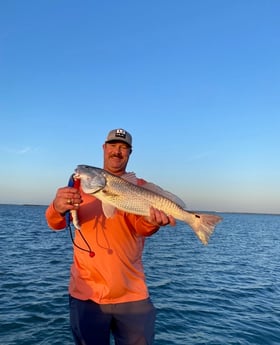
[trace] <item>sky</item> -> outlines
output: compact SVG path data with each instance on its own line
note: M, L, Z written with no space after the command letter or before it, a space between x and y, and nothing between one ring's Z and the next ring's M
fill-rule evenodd
M157 184L182 198L190 210L208 210L222 212L280 213L280 23L279 18L280 4L279 0L110 0L98 1L90 0L9 0L0 3L0 114L1 118L0 153L0 203L33 203L47 205L52 201L58 188L66 185L77 164L84 164L103 167L102 145L108 132L115 128L124 128L133 135L133 150L127 171L133 171L140 177Z

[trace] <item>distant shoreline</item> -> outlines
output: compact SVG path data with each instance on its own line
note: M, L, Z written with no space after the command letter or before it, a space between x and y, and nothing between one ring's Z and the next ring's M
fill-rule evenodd
M46 206L48 205L36 204L19 204L19 206Z
M241 212L235 211L224 211L202 210L189 210L189 212L202 213L208 213L231 214L242 214L247 215L245 214L252 215L265 215L280 216L280 213L258 212L253 212L239 211ZM34 207L46 207L49 205L41 204L23 203L24 204L18 203L0 203L0 206L15 206Z
M49 205L40 204L22 203L24 204L18 203L0 203L0 206L3 206L1 205L6 206L40 206L44 207Z

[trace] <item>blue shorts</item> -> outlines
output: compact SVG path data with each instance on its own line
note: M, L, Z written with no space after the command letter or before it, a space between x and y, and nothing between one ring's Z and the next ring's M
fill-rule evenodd
M69 296L70 312L70 322L72 331L76 345L109 345L111 333L115 340L115 345L152 345L154 341L154 334L156 310L149 298L141 301L113 304L98 304L90 300L83 301Z

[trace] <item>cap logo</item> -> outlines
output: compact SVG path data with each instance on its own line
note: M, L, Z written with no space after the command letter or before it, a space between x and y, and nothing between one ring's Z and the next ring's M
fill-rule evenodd
M117 129L115 133L115 137L126 138L126 132L122 129Z

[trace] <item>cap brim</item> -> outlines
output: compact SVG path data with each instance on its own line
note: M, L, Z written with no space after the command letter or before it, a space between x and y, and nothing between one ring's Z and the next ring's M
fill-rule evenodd
M123 140L119 139L112 139L114 140L109 140L104 143L117 143L118 142L123 143L130 147L132 147L130 144Z

